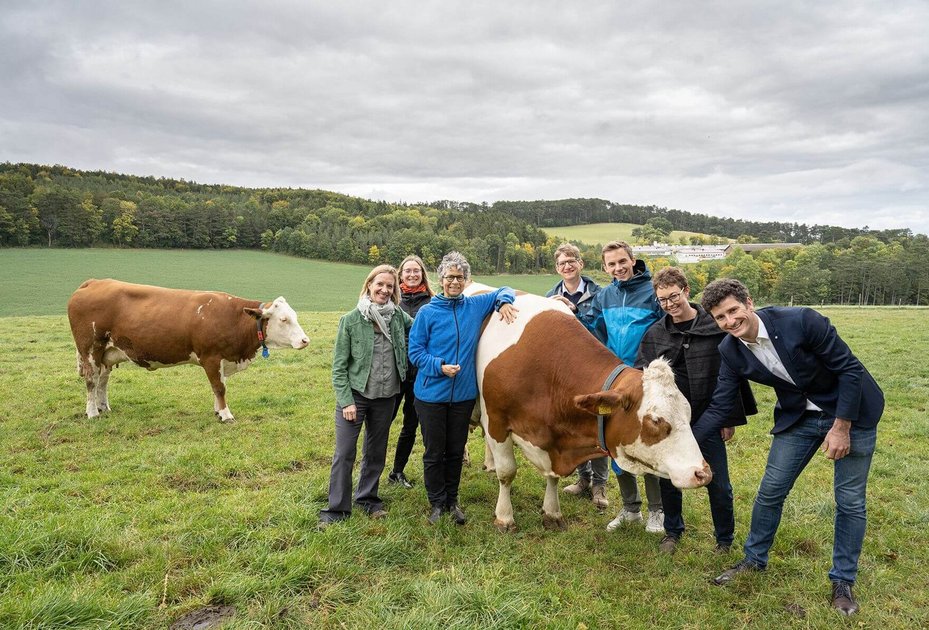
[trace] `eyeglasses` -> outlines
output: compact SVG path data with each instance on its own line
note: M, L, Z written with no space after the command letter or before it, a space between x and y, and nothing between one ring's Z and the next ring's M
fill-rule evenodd
M460 275L447 275L443 277L443 281L461 283L465 280L464 276Z
M569 265L577 265L579 261L573 258L571 259L567 259L559 261L555 264L557 268L562 268Z
M673 293L664 298L660 297L656 297L657 302L662 306L671 303L677 303L680 299L682 295L681 291L676 293Z

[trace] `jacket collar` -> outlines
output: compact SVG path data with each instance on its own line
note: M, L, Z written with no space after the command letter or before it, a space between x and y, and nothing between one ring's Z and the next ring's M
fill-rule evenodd
M626 289L637 286L642 283L651 281L651 276L644 261L640 259L637 259L633 267L633 275L630 279L623 281L614 278L611 283L620 288Z
M690 305L696 310L697 314L690 328L686 331L688 334L702 336L717 336L725 334L716 323L711 314L707 313L699 304L690 302ZM684 333L676 328L670 315L665 314L662 321L667 331L672 334L682 334Z

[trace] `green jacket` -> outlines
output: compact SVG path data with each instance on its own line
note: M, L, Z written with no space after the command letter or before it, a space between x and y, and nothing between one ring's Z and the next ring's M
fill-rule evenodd
M374 327L372 323L365 320L356 308L341 317L335 343L332 365L332 381L336 396L336 403L343 408L355 403L351 390L364 391L370 373L374 346ZM406 335L414 320L397 307L390 323L390 332L398 372L401 382L406 375L408 362Z

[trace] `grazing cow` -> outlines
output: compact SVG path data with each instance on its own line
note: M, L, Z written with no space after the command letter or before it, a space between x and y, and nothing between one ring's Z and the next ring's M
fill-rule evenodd
M296 313L282 296L267 303L244 299L220 292L180 290L128 283L110 279L89 279L79 286L68 302L68 316L77 351L78 373L85 379L87 391L86 414L90 419L109 409L107 386L110 373L116 364L129 360L149 370L183 364L200 365L205 370L214 394L214 411L221 421L234 421L225 399L225 382L227 377L246 368L261 347L266 357L268 347L303 349L310 343L298 321Z
M525 294L517 296L515 304L520 313L511 325L489 318L477 348L477 375L480 388L481 421L492 453L500 486L494 524L501 532L516 529L509 491L517 470L513 450L514 441L548 480L543 507L543 525L548 529L565 529L557 491L559 478L571 474L578 464L603 454L604 447L620 467L635 474L650 473L669 478L677 488L695 488L708 484L713 474L703 458L690 429L690 405L675 385L673 373L667 362L657 359L643 371L627 367L607 383L622 362L592 336L564 305L552 299ZM598 426L598 414L604 417L602 432Z

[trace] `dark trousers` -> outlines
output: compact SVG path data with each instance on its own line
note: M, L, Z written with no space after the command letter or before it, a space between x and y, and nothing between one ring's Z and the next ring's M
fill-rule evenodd
M403 473L414 445L419 421L415 406L414 385L415 381L411 378L402 384L401 394L397 396L394 412L395 416L402 403L403 417L402 427L398 439L392 472Z
M464 450L467 442L469 423L475 400L464 401L455 403L431 403L415 400L415 406L419 417L425 450L423 457L424 479L428 500L433 507L443 507L457 505Z
M717 544L730 546L733 541L735 526L733 504L733 493L729 476L726 447L720 435L717 431L699 445L704 458L712 469L713 479L706 487L709 497L711 514L714 525L714 533ZM679 538L685 530L682 512L682 492L667 479L661 478L660 484L664 515L664 527L667 535Z
M367 512L372 513L383 508L383 503L378 495L379 481L385 464L389 431L393 416L395 397L368 399L353 390L353 396L357 410L357 418L352 423L344 419L341 407L336 406L335 417L336 441L330 476L328 508L320 512L320 521L336 521L349 517L352 507L352 474L356 456L358 439L363 425L365 429L362 458L357 489L354 496L354 502Z

